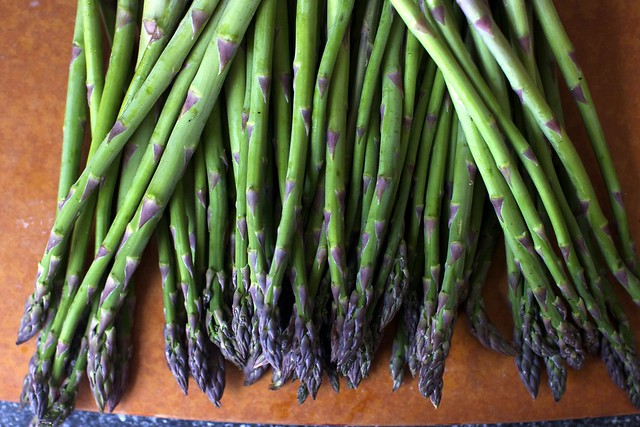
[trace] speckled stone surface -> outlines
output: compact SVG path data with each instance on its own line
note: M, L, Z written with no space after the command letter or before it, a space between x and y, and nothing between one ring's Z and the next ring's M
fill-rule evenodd
M145 427L165 426L176 427L274 427L274 425L258 424L238 424L180 420L163 418L133 416L117 414L105 414L101 415L93 412L77 411L63 424L63 427L97 426L114 427L128 426ZM640 426L640 414L627 416L573 420L540 422L505 424L465 424L454 425L450 427L577 427ZM28 410L19 410L18 404L11 402L0 401L0 427L27 426L30 420L30 414Z

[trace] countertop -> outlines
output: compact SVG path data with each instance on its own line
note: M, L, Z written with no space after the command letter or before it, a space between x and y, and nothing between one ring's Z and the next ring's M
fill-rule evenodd
M150 252L136 274L139 301L135 329L136 339L130 387L116 412L126 414L231 422L307 424L415 425L466 423L489 423L586 418L638 413L624 394L612 384L601 361L589 359L581 372L570 372L565 397L556 405L545 383L538 397L533 402L520 382L513 360L486 350L472 338L463 318L458 322L446 371L443 403L437 411L419 395L415 381L409 381L393 394L387 369L388 350L378 354L370 377L356 390L344 390L337 396L329 387L323 386L316 401L297 405L295 384L271 393L266 377L250 388L243 387L240 374L229 367L227 386L220 410L213 407L195 387L188 397L182 395L166 367L163 352L161 291L155 256ZM2 198L0 205L0 283L2 290L0 307L0 400L16 402L35 342L16 347L14 342L25 299L32 289L38 259L45 244L54 215L67 70L75 9L75 1L15 1L0 1L0 106L0 186ZM621 179L635 239L640 241L640 167L640 87L637 76L640 65L640 1L564 0L555 2L577 48L579 59L591 86ZM491 276L492 287L488 289L489 309L506 331L511 328L501 291L507 283L503 269L498 263ZM593 157L574 108L567 105L567 127L580 151L584 152L588 169L593 167ZM96 410L86 386L77 405L80 410ZM624 299L635 330L640 331L640 311Z

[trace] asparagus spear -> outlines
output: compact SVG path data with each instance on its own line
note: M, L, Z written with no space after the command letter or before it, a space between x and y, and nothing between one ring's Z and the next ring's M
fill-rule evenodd
M266 167L268 152L268 144L267 140L271 81L272 77L272 65L276 11L276 0L265 0L261 4L257 12L254 26L250 100L250 114L247 122L248 146L247 161L252 167L247 168L246 188L244 188L247 206L248 257L251 274L251 283L250 290L258 315L260 342L266 359L275 369L279 369L281 361L278 318L275 306L262 303L267 286L266 279L268 268L265 243L266 227L264 191L264 171ZM241 187L237 191L244 191Z
M369 138L368 132L371 128L369 124L372 113L372 106L378 91L374 89L378 84L382 63L394 16L391 4L388 0L384 0L379 23L370 57L366 68L361 97L358 106L358 110L355 128L355 145L352 157L352 171L349 183L345 225L348 232L353 230L359 208L361 189L363 185L363 169L365 165L365 156ZM361 209L364 209L364 202Z
M453 122L452 118L453 112L450 97L446 94L440 110L433 149L431 156L426 190L424 194L423 232L424 242L424 274L422 282L424 295L420 309L419 320L416 326L415 336L416 356L422 362L427 358L431 351L431 330L436 307L436 300L440 286L441 269L440 260L440 223L445 167L445 162L450 142L450 132Z
M136 29L135 20L138 13L138 2L131 0L119 0L117 4L115 29L109 61L109 65L104 82L104 87L95 127L92 133L92 140L102 141L113 125L124 96L122 88L126 85L130 70ZM107 172L101 184L96 205L95 241L96 251L107 232L112 220L112 212L113 198L116 188L120 154L118 155Z
M158 249L159 264L162 278L163 298L165 322L164 330L165 348L165 357L170 371L185 394L188 388L188 359L186 337L186 325L181 323L182 318L180 314L184 307L176 286L177 280L170 233L167 219L163 218L159 223L156 232L156 238Z
M345 297L344 291L347 287L347 243L344 217L346 210L346 167L346 155L349 149L346 137L347 128L346 115L342 113L348 109L348 104L343 95L348 91L349 61L350 53L349 49L350 39L348 33L344 34L346 24L342 30L342 34L334 34L341 29L335 28L343 17L339 16L346 8L353 9L354 2L343 3L342 10L339 2L331 1L328 6L328 24L333 27L329 37L336 37L343 42L336 46L327 46L323 55L324 61L330 48L334 49L337 57L335 65L333 82L329 87L326 138L326 167L324 221L326 229L326 236L329 268L332 292L336 306L336 325L342 325L348 306L348 302ZM314 117L317 106L314 97ZM329 81L331 74L327 77L322 76ZM322 123L316 125L321 128ZM314 131L312 137L312 147L313 141Z
M489 213L487 218L484 222L475 257L468 265L470 269L469 285L469 294L465 304L465 308L471 332L484 346L506 355L514 356L518 354L511 343L505 339L496 327L489 319L486 312L482 295L483 286L486 281L499 236L499 227L496 217ZM479 208L476 204L479 200L484 201L484 188L481 182L476 182L476 188L480 188L482 193L476 192L473 197L472 215L476 215L479 211L482 219L482 204Z
M291 246L299 219L302 197L305 166L311 123L312 88L310 84L315 68L315 59L316 29L318 18L317 5L313 2L305 0L297 3L296 10L296 38L295 42L294 71L293 120L291 138L291 146L286 177L285 192L281 216L277 231L277 237L275 251L266 280L266 287L264 291L264 305L267 310L276 306L279 296L283 278L291 251ZM278 346L264 348L269 354L271 365L279 368L281 363L281 350Z
M384 73L381 112L381 137L380 156L375 189L375 194L371 204L365 229L360 233L363 244L363 250L356 280L356 288L351 294L342 333L340 337L340 350L338 354L338 365L345 364L356 352L363 340L367 309L373 301L374 267L388 228L392 205L398 183L402 157L402 150L400 138L402 123L402 89L403 85L400 64L401 45L404 38L404 26L397 20L391 32L390 41L384 63Z
M278 177L278 186L281 203L285 196L287 163L289 155L291 130L292 108L292 80L291 69L288 9L286 0L277 0L276 25L274 40L274 45L279 47L273 50L273 67L274 83L272 87L273 110L274 114L273 128L276 157L275 161Z
M334 12L330 14L331 8L327 5L327 27L328 35L318 67L316 82L314 86L308 165L306 169L305 188L303 195L303 206L309 206L314 196L319 176L325 162L325 144L332 144L328 128L328 109L329 95L325 96L327 89L331 87L333 75L337 67L336 62L343 49L349 46L349 37L348 30L356 0L346 0L338 3Z
M462 131L458 134L454 165L455 169L452 194L450 205L448 248L441 287L438 295L431 332L431 341L432 351L421 367L419 386L421 392L425 397L429 396L435 407L439 406L443 382L444 364L450 348L451 339L456 318L456 314L465 280L464 275L465 259L468 249L465 241L469 230L472 205L477 170Z

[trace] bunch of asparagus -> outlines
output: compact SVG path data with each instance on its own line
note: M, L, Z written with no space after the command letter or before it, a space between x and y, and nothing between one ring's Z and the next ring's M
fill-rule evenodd
M255 382L270 369L273 389L298 379L298 400L315 397L325 373L336 392L343 376L348 387L357 387L367 373L386 330L395 332L390 369L395 389L401 385L405 365L418 380L419 391L437 407L442 397L444 371L457 314L464 309L472 333L487 347L514 358L525 388L535 398L544 366L556 401L563 397L568 367L580 369L587 354L601 356L614 382L640 407L640 373L633 331L613 289L615 280L640 304L640 273L618 180L588 87L552 0L486 2L479 0L326 0L246 0L118 0L115 5L105 1L79 0L69 75L58 202L54 223L20 327L17 343L39 336L20 400L33 410L36 424L60 424L73 410L79 382L86 373L99 410L115 408L126 389L135 303L134 273L150 240L155 237L163 286L166 363L186 394L190 376L216 406L224 391L226 361L244 371L246 385ZM572 93L584 122L606 186L615 227L610 227L584 166L563 125L557 69ZM490 264L501 250L506 258L513 337L503 336L486 311L482 294ZM81 167L85 132L91 141L85 166ZM103 45L111 48L105 70Z

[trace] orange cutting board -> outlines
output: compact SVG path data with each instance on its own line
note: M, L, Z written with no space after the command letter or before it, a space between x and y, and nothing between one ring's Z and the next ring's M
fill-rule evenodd
M419 395L415 381L407 381L398 392L391 393L387 349L378 355L370 376L357 390L343 389L338 396L325 384L316 400L300 405L296 403L296 384L276 392L268 390L268 377L249 388L242 386L242 376L231 367L221 408L217 410L193 384L188 398L182 395L166 367L163 352L161 289L154 253L149 255L137 274L139 302L136 318L136 347L129 390L116 412L231 422L414 425L449 423L486 423L604 416L636 412L623 392L614 386L600 361L591 358L581 372L570 371L565 397L556 405L546 384L542 385L539 397L533 402L520 382L513 360L483 349L469 334L464 317L457 323L451 353L446 366L444 395L441 407L436 410ZM34 342L17 347L13 344L26 296L31 292L38 262L54 216L67 71L75 10L75 1L19 1L0 1L0 381L0 400L17 400ZM635 240L640 240L640 142L640 84L637 77L640 64L640 1L558 0L557 6L577 49L580 60L591 87L621 177ZM511 327L501 290L505 287L504 266L496 265L489 282L490 311L508 332ZM567 108L568 131L585 155L589 169L596 169L574 107ZM80 409L95 410L86 384L77 405ZM640 331L640 310L626 304L636 330Z

